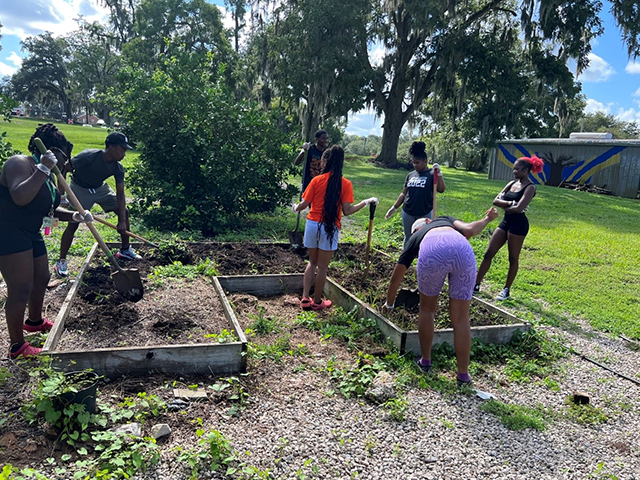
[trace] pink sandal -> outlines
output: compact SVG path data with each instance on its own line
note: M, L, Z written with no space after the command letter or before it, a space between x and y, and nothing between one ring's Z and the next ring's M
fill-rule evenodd
M15 352L9 352L10 359L16 359L21 356L24 358L28 358L37 355L41 353L42 349L31 346L29 342L24 342L20 348Z
M326 309L332 306L332 301L328 300L323 300L319 303L312 302L311 305L311 309L315 311Z
M312 300L308 297L303 297L301 300L300 304L302 309L304 310L308 310L311 309Z
M30 325L26 323L23 324L23 330L30 332L47 332L51 330L53 326L53 322L49 321L47 318L43 317L42 319L42 323L35 325Z

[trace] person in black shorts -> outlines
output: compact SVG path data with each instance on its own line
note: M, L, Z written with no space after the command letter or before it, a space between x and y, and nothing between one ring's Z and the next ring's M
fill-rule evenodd
M503 220L493 233L477 274L474 292L479 292L481 282L491 265L493 258L503 245L507 242L509 254L509 268L504 288L496 298L499 302L510 298L510 289L519 269L519 258L524 240L529 230L529 223L525 213L527 207L536 193L536 189L529 177L531 173L539 173L543 171L544 161L535 155L531 157L521 157L514 163L513 172L515 180L509 182L493 201L493 205L504 209L505 213Z
M130 230L129 211L126 206L125 191L125 170L121 163L127 151L132 149L126 136L120 132L112 132L105 138L105 149L86 149L70 160L70 169L73 173L70 182L70 187L85 210L90 210L94 204L98 204L106 212L114 211L118 216L117 229L121 236L121 250L115 254L119 259L128 260L138 260L142 258L130 245L130 240L126 232ZM60 257L54 266L54 270L58 277L67 277L69 273L66 257L71 246L78 224L70 222L63 233L60 245ZM104 180L114 176L116 189L115 193Z
M407 175L402 191L392 206L385 215L385 219L390 219L402 205L401 213L404 233L403 247L406 247L411 235L411 228L415 221L421 218L433 219L433 191L434 175L437 179L437 192L443 193L446 187L439 164L434 163L431 169L427 164L426 146L424 142L414 141L409 150L415 170Z
M41 316L46 288L50 277L45 242L40 232L42 225L46 226L55 217L62 220L79 222L92 220L90 212L78 213L58 208L60 195L53 180L51 169L59 162L61 169L70 155L73 146L53 124L45 124L37 128L29 143L29 149L33 155L15 155L7 159L0 173L0 272L7 286L7 298L4 306L10 343L9 358L27 357L39 354L42 349L33 347L25 340L23 331L34 332L46 332L52 328L53 323ZM34 138L40 138L48 149L45 154L40 154L34 142ZM24 314L28 303L28 318L24 322Z

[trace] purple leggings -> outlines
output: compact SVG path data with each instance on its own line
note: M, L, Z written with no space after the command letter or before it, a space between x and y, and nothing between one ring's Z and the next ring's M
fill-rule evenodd
M436 228L427 233L420 246L417 268L417 276L419 292L427 296L436 296L440 293L447 275L449 275L449 297L458 300L471 300L476 276L476 261L473 249L465 237L455 230L447 228Z

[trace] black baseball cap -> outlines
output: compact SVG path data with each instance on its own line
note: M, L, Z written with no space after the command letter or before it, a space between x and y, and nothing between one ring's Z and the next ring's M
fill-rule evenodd
M123 133L119 132L111 132L106 138L105 143L107 146L112 144L121 146L127 150L131 150L134 148L128 144L128 139Z

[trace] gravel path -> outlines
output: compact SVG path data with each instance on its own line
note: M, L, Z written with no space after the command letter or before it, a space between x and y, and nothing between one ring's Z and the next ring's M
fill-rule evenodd
M260 386L251 396L250 407L238 417L225 418L217 414L205 420L205 427L218 429L230 440L242 461L264 470L270 470L272 478L287 479L313 478L330 479L604 479L640 479L640 387L573 354L560 361L561 373L553 377L560 387L555 391L539 381L500 385L492 375L475 379L476 388L492 393L502 402L533 407L539 405L553 409L555 415L544 432L531 429L510 431L495 416L479 409L484 402L479 397L460 394L447 395L428 389L412 389L406 393L409 405L404 422L389 419L385 410L363 399L347 399L338 394L328 395L335 387L319 369L313 369L313 359L307 369L298 368L305 360L289 359L277 368L268 368L254 373ZM623 342L590 331L584 326L584 332L569 333L553 328L546 329L583 354L639 381L640 355ZM565 399L577 390L588 392L593 406L602 410L609 418L606 423L584 425L559 414L568 410ZM138 479L184 478L184 473L177 467L165 463Z

